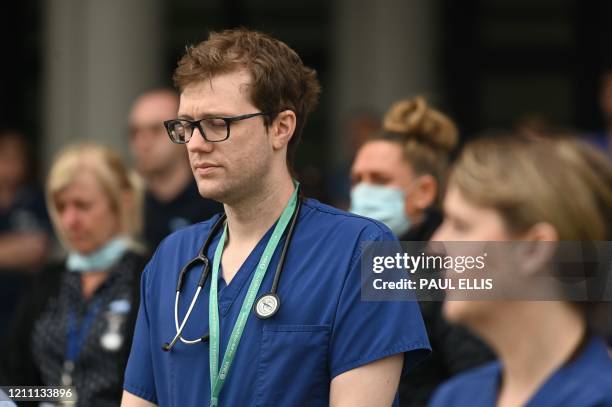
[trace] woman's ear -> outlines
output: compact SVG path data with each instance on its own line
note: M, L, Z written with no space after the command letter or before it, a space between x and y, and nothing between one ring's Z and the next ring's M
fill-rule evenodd
M421 210L424 210L434 204L437 195L438 189L438 184L434 177L430 175L422 175L415 180L416 184L413 189L412 194L414 194L414 206Z
M521 270L526 274L534 274L546 267L546 265L552 261L557 249L559 238L557 230L551 224L544 222L540 222L533 226L526 232L520 236L519 241L515 242L518 246L518 253L521 263Z
M555 227L549 223L543 222L539 222L531 227L527 232L522 235L521 240L538 241L544 241L549 242L554 241L558 241L559 239L558 233Z
M272 130L271 134L272 138L272 145L275 150L282 149L288 145L296 129L296 114L291 110L284 110L277 115L271 125Z

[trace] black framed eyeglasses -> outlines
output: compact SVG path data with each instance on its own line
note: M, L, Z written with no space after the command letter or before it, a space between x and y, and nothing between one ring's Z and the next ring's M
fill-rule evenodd
M230 135L230 127L232 122L243 120L258 116L267 116L269 113L260 112L230 117L209 117L198 120L176 119L164 121L164 125L172 142L179 144L187 144L192 137L194 128L197 128L206 141L211 142L220 142L228 139Z

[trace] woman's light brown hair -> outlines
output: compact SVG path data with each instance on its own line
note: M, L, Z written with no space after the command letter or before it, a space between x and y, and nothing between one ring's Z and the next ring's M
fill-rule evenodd
M518 135L507 135L476 140L466 146L450 174L449 185L457 187L464 197L475 204L496 209L500 214L511 231L521 233L540 222L546 222L554 226L561 240L609 240L612 223L612 165L604 155L593 147L573 138L563 137L559 139L547 138L531 138Z

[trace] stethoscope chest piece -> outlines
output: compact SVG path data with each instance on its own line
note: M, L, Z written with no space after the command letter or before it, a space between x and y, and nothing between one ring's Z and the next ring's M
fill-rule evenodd
M254 305L254 311L257 317L261 319L266 319L270 318L276 314L280 306L280 300L278 296L274 293L265 293L258 298Z

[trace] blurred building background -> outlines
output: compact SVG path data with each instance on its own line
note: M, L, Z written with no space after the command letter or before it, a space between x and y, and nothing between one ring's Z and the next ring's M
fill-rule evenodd
M34 145L42 172L60 147L70 141L88 139L114 146L127 156L127 112L136 95L152 87L171 84L171 74L186 45L204 40L209 31L241 26L262 30L288 43L319 73L323 88L320 106L307 127L296 165L311 193L324 200L328 195L324 180L351 158L346 123L355 112L382 113L395 99L422 94L458 121L464 138L490 127L511 127L518 120L534 117L587 132L598 131L603 125L598 103L598 82L612 55L612 1L549 0L314 0L299 2L267 0L28 0L3 3L0 15L2 54L0 69L0 126L22 128Z

